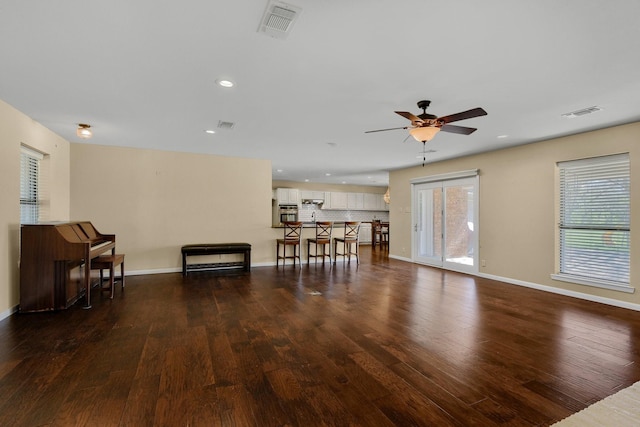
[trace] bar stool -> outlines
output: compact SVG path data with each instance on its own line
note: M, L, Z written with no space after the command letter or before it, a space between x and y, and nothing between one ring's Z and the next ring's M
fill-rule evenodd
M300 256L301 237L302 229L302 222L297 221L295 222L283 222L283 239L277 239L277 252L276 267L278 267L280 258L283 260L283 266L285 265L286 259L293 259L293 264L295 268L295 260L298 259L299 266L301 265ZM287 246L293 246L293 255L287 255ZM280 248L281 244L283 247L282 255L280 255Z
M124 262L124 254L114 254L112 255L102 255L92 259L91 262L91 270L99 270L100 278L100 283L101 285L104 279L103 272L107 268L109 271L109 276L110 298L113 299L114 295L115 267L120 266L120 275L121 289L123 289L125 285Z
M377 244L380 244L381 248L382 246L382 225L381 220L373 220L372 223L372 249L375 249Z
M384 247L388 250L389 248L389 222L381 222L380 233L380 244L381 248Z
M349 222L345 222L345 226L344 237L334 237L333 241L334 243L334 265L337 261L338 256L343 256L343 262L346 256L350 264L351 255L355 255L357 263L359 265L359 232L360 222L355 222L351 221ZM338 243L343 243L343 252L339 253L337 249L338 247ZM353 248L355 245L355 251Z
M329 257L329 263L331 263L331 248L332 226L333 223L328 221L316 221L315 238L307 238L307 259L308 265L310 257L314 257L316 265L317 263L317 258L321 256L323 265L325 262L325 257ZM315 244L315 253L311 255L310 248L312 243ZM318 247L321 247L322 253L318 255ZM326 248L328 244L329 249L327 254Z

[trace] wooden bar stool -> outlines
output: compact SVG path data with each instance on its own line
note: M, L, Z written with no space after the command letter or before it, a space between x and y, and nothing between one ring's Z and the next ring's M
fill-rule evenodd
M120 273L121 289L123 289L125 285L124 262L124 254L114 254L112 255L102 255L91 260L91 270L100 270L100 284L104 281L103 272L105 269L109 269L110 298L113 299L114 295L115 267L120 266Z
M385 247L388 251L389 247L389 223L387 222L382 222L381 225L380 240L380 244L381 248Z
M283 239L277 239L276 267L278 268L279 260L283 259L283 266L285 265L286 259L293 259L293 266L295 267L296 258L298 260L298 264L301 265L300 259L301 245L302 222L297 222L284 222L283 235ZM287 255L287 246L293 246L293 254ZM280 248L281 244L283 247L282 255L280 255Z
M321 256L323 265L325 262L325 257L329 257L329 263L331 263L331 248L332 226L332 222L328 221L316 221L316 231L315 238L307 238L307 263L309 264L310 257L314 257L316 265L317 263L317 258ZM311 254L310 248L313 243L315 246L315 253ZM321 252L319 255L318 250L320 246Z
M377 244L379 244L381 248L382 246L382 222L379 220L373 220L372 223L372 249L375 249Z
M338 256L342 256L344 262L345 256L350 264L351 256L352 254L356 257L357 264L359 264L359 232L360 222L355 222L351 221L349 222L345 222L345 226L344 237L333 237L334 255L334 264L336 264ZM343 243L343 253L338 252L338 243Z

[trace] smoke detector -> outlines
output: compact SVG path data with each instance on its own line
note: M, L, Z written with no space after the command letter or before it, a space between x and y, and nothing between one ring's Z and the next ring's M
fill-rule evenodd
M271 37L279 39L286 39L292 28L297 18L301 12L301 8L279 1L270 1L267 6L259 27L258 32L263 33Z

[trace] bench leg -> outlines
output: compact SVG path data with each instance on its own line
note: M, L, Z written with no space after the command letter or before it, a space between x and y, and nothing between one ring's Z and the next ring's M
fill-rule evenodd
M114 280L115 270L114 263L111 263L110 266L110 275L109 279L110 291L110 299L113 299L114 295Z
M125 286L125 279L124 260L121 264L121 288L122 290Z
M244 271L250 271L251 259L251 252L250 250L246 250L244 253Z
M185 276L187 275L187 268L186 259L186 255L184 252L182 255L182 275Z

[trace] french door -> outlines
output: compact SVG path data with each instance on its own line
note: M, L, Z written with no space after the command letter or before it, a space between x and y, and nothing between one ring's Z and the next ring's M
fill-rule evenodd
M413 184L413 244L412 253L414 262L441 267L452 270L471 273L477 273L478 269L477 264L477 211L477 185L478 177L474 177L417 183Z

